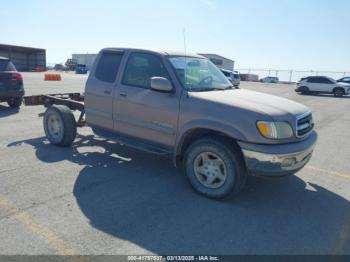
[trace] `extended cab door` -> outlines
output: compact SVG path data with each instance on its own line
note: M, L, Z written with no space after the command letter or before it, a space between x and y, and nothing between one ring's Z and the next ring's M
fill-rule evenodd
M104 50L99 53L93 67L86 84L85 93L85 107L87 123L92 126L99 127L104 129L113 130L113 92L115 84L124 52L122 51Z
M140 52L134 52L129 53L121 81L118 85L116 90L114 104L114 113L115 123L114 127L117 132L126 136L135 138L141 141L169 148L175 144L179 108L180 90L176 90L173 83L173 92L167 93L151 90L150 85L150 81L152 77L164 77L171 81L170 75L161 56L152 53Z

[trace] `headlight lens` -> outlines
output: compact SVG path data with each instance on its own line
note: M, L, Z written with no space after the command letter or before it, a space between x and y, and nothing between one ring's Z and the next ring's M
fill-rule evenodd
M293 130L289 123L285 122L274 122L264 121L261 121L257 122L257 127L259 131L264 137L272 139L284 139L289 138L293 136Z

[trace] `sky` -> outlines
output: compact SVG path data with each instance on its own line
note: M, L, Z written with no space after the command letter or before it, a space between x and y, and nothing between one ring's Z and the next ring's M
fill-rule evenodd
M80 0L70 1L66 0L54 1L33 0L29 1L13 0L1 2L0 31L0 43L45 48L47 52L47 63L63 62L74 53L96 53L104 47L132 47L179 51L184 51L186 41L186 52L191 53L215 53L235 60L235 68L249 68L309 70L350 71L350 0L344 0L146 0L122 1L114 0L86 1ZM184 42L184 30L186 38Z

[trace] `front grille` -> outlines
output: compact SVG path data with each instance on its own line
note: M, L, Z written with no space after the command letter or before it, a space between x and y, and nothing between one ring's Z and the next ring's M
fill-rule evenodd
M311 132L314 126L312 115L311 113L308 113L301 115L298 117L297 118L297 136L300 137L306 136L307 134Z

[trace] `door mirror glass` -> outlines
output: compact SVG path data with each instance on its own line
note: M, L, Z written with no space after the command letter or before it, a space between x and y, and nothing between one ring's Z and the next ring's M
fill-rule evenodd
M170 82L167 78L161 77L152 77L151 80L151 89L155 91L166 92L170 92L174 89L173 88Z

